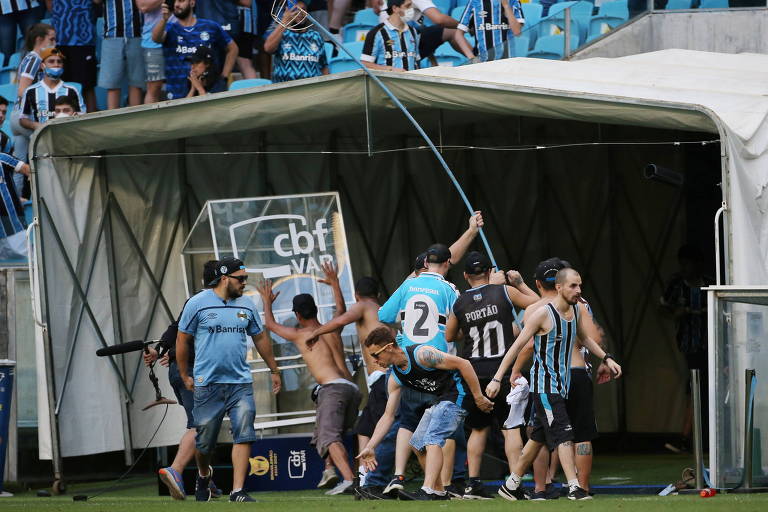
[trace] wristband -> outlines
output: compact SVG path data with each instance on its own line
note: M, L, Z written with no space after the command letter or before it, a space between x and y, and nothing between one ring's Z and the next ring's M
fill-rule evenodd
M606 353L603 358L603 363L607 363L608 358L609 359L613 359L615 363L615 358L610 353Z
M280 372L282 371L278 368L274 369L270 369L270 373L274 375L282 373Z
M491 379L492 382L501 383L500 379L494 378Z

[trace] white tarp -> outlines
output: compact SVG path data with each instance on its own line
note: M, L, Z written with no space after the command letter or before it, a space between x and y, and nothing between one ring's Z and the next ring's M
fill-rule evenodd
M234 155L228 158L225 172L216 156L226 138L228 152L237 140L254 149L252 134L265 129L284 135L297 151L303 145L322 148L327 133L341 127L362 126L370 114L376 134L403 128L375 122L392 115L393 105L361 71L303 81L89 115L80 119L53 121L37 133L32 143L36 216L41 216L42 198L52 211L64 249L83 283L94 253L97 257L89 301L107 342L114 343L114 331L139 331L148 325L156 332L169 322L159 314L150 319L145 307L153 292L146 277L137 278L120 305L129 316L128 325L113 325L107 250L94 239L109 193L126 209L127 221L153 270L159 274L166 249L179 253L185 233L173 232L174 220L183 216L189 193L208 194L201 199L233 197L232 188L266 178L245 171L265 158L283 168L268 179L300 181L304 191L334 189L304 169L293 169L287 156ZM725 195L729 210L724 220L730 240L729 282L736 284L765 284L768 273L768 220L763 189L768 184L766 150L768 143L768 56L720 54L673 50L616 59L591 59L574 62L514 59L457 68L436 68L403 74L381 73L382 78L408 108L425 116L438 109L469 116L485 113L718 133L723 142ZM84 320L79 333L74 373L63 407L62 449L65 456L122 449L125 445L120 423L120 386L107 364L94 365L92 354L99 345L92 325ZM41 230L46 254L39 260L48 295L44 313L52 330L57 378L62 371L79 301L43 214ZM122 240L113 255L116 267L145 275L124 229L113 221L113 236ZM179 267L170 265L161 287L172 308L179 308L184 298ZM161 412L157 407L149 417L132 418L131 433L135 446L142 446L153 432ZM169 444L178 439L178 428L170 425L161 429L153 445ZM135 395L144 397L150 391L143 377L136 382ZM385 210L371 210L373 227ZM98 156L117 150L132 154ZM197 154L179 157L191 146ZM142 152L153 153L153 159L141 159ZM175 411L173 421L178 425L181 412ZM262 187L258 195L273 195ZM127 360L128 371L137 363Z

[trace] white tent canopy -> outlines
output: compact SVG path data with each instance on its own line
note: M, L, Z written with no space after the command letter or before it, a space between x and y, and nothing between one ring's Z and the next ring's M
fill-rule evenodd
M169 315L145 311L157 292L147 273L151 269L171 312L176 312L185 298L177 259L187 225L183 217L197 214L193 199L236 197L247 183L250 195L268 195L291 180L291 192L335 189L335 182L322 174L328 165L351 162L352 156L328 156L308 164L314 171L297 170L295 160L262 149L333 150L326 135L337 130L349 135L344 147L374 154L374 158L355 161L356 178L377 189L376 175L383 157L377 144L385 137L412 136L386 95L360 71L302 81L89 115L73 120L52 121L37 132L32 143L35 205L41 224L38 248L43 316L50 329L58 391L70 357L74 364L59 416L64 457L146 445L159 419L159 412L136 417L142 401L129 405L130 437L120 425L121 384L105 361L94 361L93 351L100 346L99 336L110 345L165 328ZM768 182L768 122L768 56L719 54L671 50L616 59L591 59L573 62L513 59L456 68L433 68L404 74L382 73L381 77L403 103L431 126L439 124L444 113L479 122L485 116L522 116L713 134L721 140L727 243L725 273L730 284L765 284L768 276L768 205L762 191ZM373 272L377 247L362 247L359 237L349 236L355 275ZM76 329L81 303L64 259L69 261L86 295L101 334L86 320ZM179 413L162 427L153 445L176 444L183 424ZM389 223L387 203L369 206L374 218L359 220L359 231ZM407 266L414 249L403 243L395 260ZM124 358L122 372L132 378L137 359ZM386 268L382 280L394 281L403 269ZM422 238L452 235L421 230ZM443 220L466 218L459 210ZM148 393L141 378L135 392ZM110 211L109 204L119 204L121 213ZM434 162L424 153L418 162ZM116 282L130 285L115 292ZM267 162L274 171L260 171ZM103 220L112 229L100 231ZM127 225L134 233L121 236ZM452 194L442 183L439 191Z

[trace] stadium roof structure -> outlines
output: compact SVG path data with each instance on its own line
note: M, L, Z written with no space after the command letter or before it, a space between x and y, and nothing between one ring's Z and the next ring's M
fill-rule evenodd
M183 216L194 219L207 199L333 190L336 182L322 174L330 158L341 162L360 190L341 199L363 195L361 211L378 213L356 219L357 233L350 239L352 258L367 274L382 266L389 282L402 279L402 268L410 266L413 247L390 243L392 235L411 231L386 227L402 195L394 187L385 195L378 169L392 170L392 183L407 183L398 172L405 162L417 169L435 166L432 156L389 152L392 138L420 143L390 100L361 70L341 74L51 121L35 134L31 145L35 212L40 221L37 250L41 318L52 338L62 452L66 457L142 446L148 441L161 414L158 407L127 424L121 394L149 388L136 378L140 357L122 369L120 381L107 364L96 365L92 351L100 346L99 336L111 344L164 330L169 321L153 311L165 309L171 319L186 297L177 260L185 234ZM520 117L627 126L636 134L639 148L652 128L720 139L724 214L726 284L761 285L768 283L768 148L768 56L669 50L615 59L591 59L569 62L519 58L454 68L433 68L407 73L379 73L383 81L440 142L441 127L464 122ZM441 228L455 217L464 230L466 215L459 207L428 212L440 219ZM179 429L163 426L152 445L174 444L178 439ZM666 193L647 189L635 182L637 200L654 208L655 196ZM421 229L420 239L454 236L456 225L438 233ZM444 209L450 185L438 184L440 195L430 207ZM388 231L376 243L360 241L366 229ZM337 129L354 142L330 142L324 136ZM312 171L301 172L303 154L317 156ZM634 149L636 160L653 158L653 147ZM41 455L50 457L50 441L41 440ZM497 154L493 169L512 156ZM664 217L665 212L651 211L643 214ZM637 282L637 289L648 289L648 282ZM500 190L497 202L509 201ZM413 209L414 215L425 217L424 210ZM662 337L645 333L644 341ZM377 244L384 260L377 263ZM482 145L481 137L466 144ZM641 388L633 398L647 395ZM664 422L664 413L652 418ZM576 191L604 193L583 188Z

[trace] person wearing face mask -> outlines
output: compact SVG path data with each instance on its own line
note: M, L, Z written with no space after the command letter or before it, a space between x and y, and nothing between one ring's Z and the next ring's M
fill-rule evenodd
M41 68L45 76L41 81L27 88L21 99L21 114L20 125L29 130L35 130L54 116L54 107L57 98L64 96L71 98L73 103L77 106L76 112L81 113L87 112L82 98L76 88L66 85L61 78L64 71L64 57L57 48L49 48L42 51L41 56L42 61Z
M371 69L389 71L407 71L417 69L419 60L418 47L419 36L416 30L408 24L415 16L412 0L390 0L387 9L389 16L387 20L370 30L366 36L361 57L360 58L364 65Z
M263 49L268 53L274 55L272 77L272 82L281 82L329 74L328 64L322 36L311 26L302 10L306 10L306 5L302 2L298 2L292 7L286 9L282 17L283 23L291 27L298 22L294 30L287 30L282 24L274 22L269 28ZM304 18L299 21L300 16Z
M75 102L71 97L67 96L61 96L55 99L54 106L54 118L64 118L73 117L77 115L77 106Z

